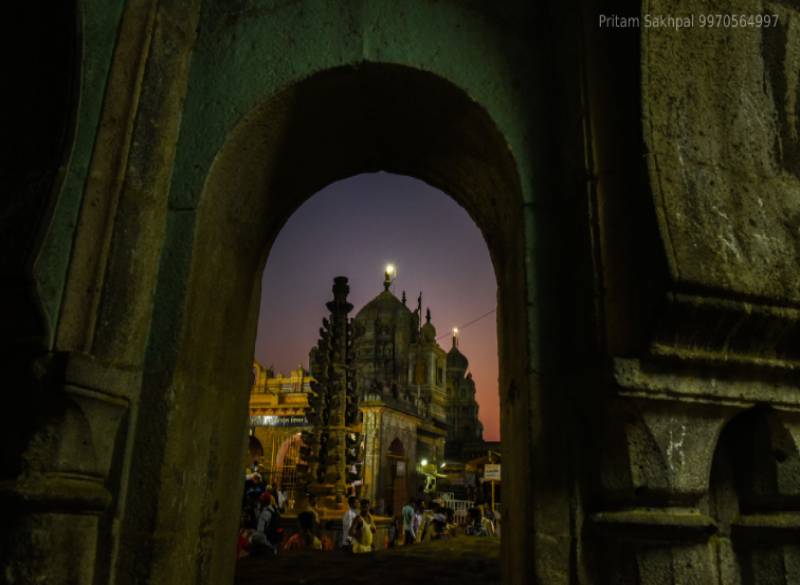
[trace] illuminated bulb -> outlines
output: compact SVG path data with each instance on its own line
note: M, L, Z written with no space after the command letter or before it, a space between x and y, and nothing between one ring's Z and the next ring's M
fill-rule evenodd
M443 462L440 467L440 468L444 468L446 466L446 462Z
M390 276L394 274L395 272L395 268L393 264L387 264L385 270L386 274L390 275Z
M454 336L458 336L459 331L457 327L453 327L452 331Z
M422 459L420 463L421 463L422 466L426 466L428 464L428 460L426 459Z

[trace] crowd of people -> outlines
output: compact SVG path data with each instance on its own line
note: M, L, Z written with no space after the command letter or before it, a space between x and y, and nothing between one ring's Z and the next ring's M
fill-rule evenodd
M397 537L390 536L390 545L411 545L454 536L462 530L461 525L456 522L454 509L445 505L442 501L433 499L429 503L420 498L411 498L402 509L399 517L395 519L394 530L389 531ZM464 534L472 536L496 536L494 514L482 505L477 504L468 510L467 521L463 529Z
M496 516L490 508L477 504L468 510L465 527L456 522L453 509L438 499L411 498L389 525L388 534L383 543L376 542L377 526L369 499L359 499L354 495L348 496L348 506L341 519L342 529L340 542L335 544L322 530L321 511L313 494L306 494L304 509L297 511L296 527L291 536L285 538L286 529L282 524L282 515L286 512L288 500L286 492L279 486L274 488L265 481L263 470L255 464L246 474L239 536L238 557L251 556L275 555L282 551L311 550L333 550L337 544L343 550L356 554L367 553L382 547L406 546L449 538L460 532L472 536L497 536L495 524Z
M465 524L456 523L454 510L439 499L428 500L421 498L410 498L398 516L394 517L389 527L385 545L388 547L413 545L452 537L461 532L469 536L498 536L495 521L499 516L482 504L476 504L468 510ZM376 531L368 500L360 500L360 509L356 509L357 501L353 496L348 502L349 506L342 519L343 540L342 547L356 553L374 551L373 536ZM362 523L370 528L371 534L360 533Z
M238 553L239 557L250 555L277 554L279 546L283 538L283 528L281 524L281 515L286 509L287 497L285 492L279 486L275 489L265 481L263 468L254 463L253 468L246 472L239 534Z

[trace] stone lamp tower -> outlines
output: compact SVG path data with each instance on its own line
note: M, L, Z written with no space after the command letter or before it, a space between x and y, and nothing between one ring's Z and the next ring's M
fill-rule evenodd
M312 371L316 381L311 384L313 393L310 399L309 420L313 429L302 434L304 445L300 450L307 467L300 472L308 492L317 495L325 507L338 507L344 500L348 478L347 471L355 462L357 450L352 447L357 443L358 406L353 363L352 325L347 316L353 307L347 300L349 289L347 277L334 278L333 299L326 305L331 314L324 320L316 350L312 355Z

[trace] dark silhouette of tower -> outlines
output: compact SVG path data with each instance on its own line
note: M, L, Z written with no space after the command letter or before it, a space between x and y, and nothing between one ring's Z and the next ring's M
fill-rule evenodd
M307 465L301 470L301 481L305 483L307 491L326 498L329 503L342 503L345 494L347 482L355 479L346 473L356 461L358 438L353 426L358 423L358 402L353 363L352 323L347 317L353 306L347 300L349 289L347 277L335 277L332 290L334 299L326 304L330 314L328 319L324 317L316 350L312 355L312 372L316 381L311 384L313 393L310 399L309 419L313 429L302 434L304 445L300 452Z

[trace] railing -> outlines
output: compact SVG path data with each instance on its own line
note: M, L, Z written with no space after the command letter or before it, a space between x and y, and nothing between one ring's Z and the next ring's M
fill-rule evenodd
M458 500L451 498L443 498L443 504L448 508L453 509L454 521L458 524L462 526L467 524L469 508L473 505L471 501L467 500Z

